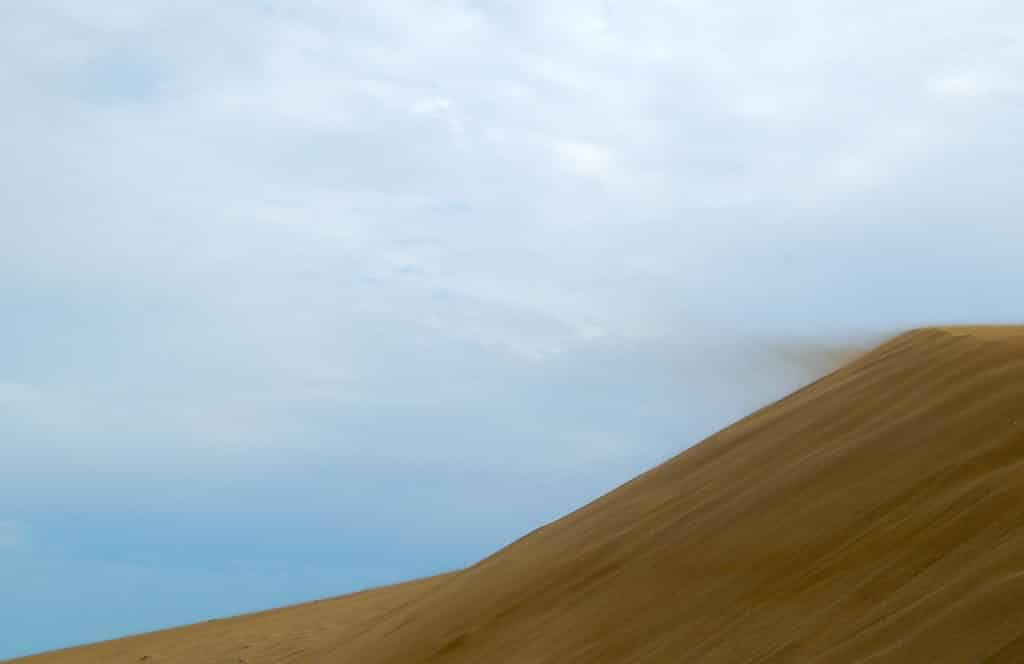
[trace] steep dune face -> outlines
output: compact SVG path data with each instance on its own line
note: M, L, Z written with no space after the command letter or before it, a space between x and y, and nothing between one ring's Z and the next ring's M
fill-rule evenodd
M572 514L532 533L467 570L433 580L352 628L327 631L272 661L371 664L514 662L951 662L1024 661L1024 328L955 328L924 329L904 334L831 375L758 412ZM47 656L37 662L107 661ZM230 661L196 658L164 661Z

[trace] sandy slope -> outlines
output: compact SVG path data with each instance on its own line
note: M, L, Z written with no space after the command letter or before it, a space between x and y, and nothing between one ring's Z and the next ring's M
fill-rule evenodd
M469 569L444 577L330 601L192 627L28 660L34 662L138 661L146 653L155 661L200 662L276 661L369 664L519 662L953 662L1024 661L1024 328L952 327L905 333L829 376L760 411L574 513L527 536Z
M137 636L7 661L37 664L135 663L224 664L268 664L286 661L305 661L304 655L312 648L327 642L352 638L377 620L400 607L414 597L427 594L447 578L442 575L330 599L145 634Z

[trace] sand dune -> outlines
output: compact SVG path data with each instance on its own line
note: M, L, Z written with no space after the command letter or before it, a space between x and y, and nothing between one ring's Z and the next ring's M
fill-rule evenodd
M334 662L358 664L519 662L943 662L1024 661L1024 328L960 327L921 329L897 337L840 370L763 409L568 516L534 532L470 568L449 575L312 604L213 622L20 660L39 664L93 662Z
M8 661L15 662L83 664L97 662L206 663L259 664L287 661L304 661L304 654L326 642L353 638L378 619L443 582L446 576L442 575L330 599L166 630Z

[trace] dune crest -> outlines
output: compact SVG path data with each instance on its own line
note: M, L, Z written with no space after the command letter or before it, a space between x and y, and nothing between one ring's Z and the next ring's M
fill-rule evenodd
M740 421L567 516L537 530L468 569L413 584L217 622L217 632L204 624L26 659L32 663L135 662L145 655L155 662L350 662L359 664L521 662L951 662L1024 661L1024 345L1024 326L922 328L900 335L835 372ZM245 651L227 648L228 635L254 633Z
M988 340L1024 340L1024 326L1007 325L989 326L969 326L959 325L957 326L945 326L936 329L955 335L966 335Z

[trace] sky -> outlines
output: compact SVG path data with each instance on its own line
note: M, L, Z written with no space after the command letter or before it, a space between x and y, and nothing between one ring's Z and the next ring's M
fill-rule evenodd
M904 329L931 324L1023 322L1024 172L1024 4L988 0L673 1L198 2L37 0L0 6L0 92L0 658L347 592L458 568L594 498Z

